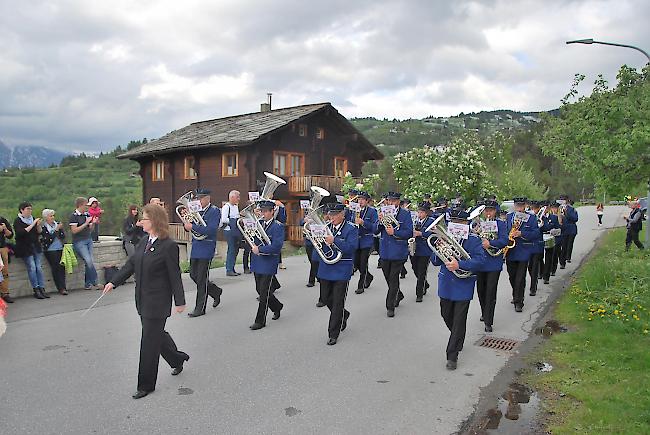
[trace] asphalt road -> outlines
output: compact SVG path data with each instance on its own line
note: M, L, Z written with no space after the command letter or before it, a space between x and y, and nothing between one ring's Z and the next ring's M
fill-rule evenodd
M441 318L436 294L437 268L429 267L430 289L423 303L415 303L415 282L412 270L400 284L406 296L393 318L387 318L384 306L386 287L380 270L374 269L378 256L371 256L371 271L376 277L370 289L361 295L349 293L347 305L352 315L336 346L326 346L328 308L315 308L318 288L306 288L307 262L302 256L284 259L288 268L277 275L283 287L276 293L284 306L281 318L259 331L250 331L257 304L251 275L226 279L223 269L212 270L211 276L224 290L221 305L196 320L175 314L166 325L180 348L191 356L182 374L174 378L162 358L157 388L152 395L137 401L130 399L136 385L140 325L133 301L133 284L118 288L85 317L80 315L100 293L96 291L77 291L66 297L55 295L49 300L22 299L10 306L8 331L0 340L0 433L7 434L225 433L229 434L276 433L305 434L406 434L453 433L472 411L480 393L512 354L475 346L484 333L477 299L471 304L466 343L455 372L445 370L445 347L449 334ZM506 271L501 275L493 336L523 340L529 335L550 291L542 283L535 298L527 295L523 313L514 313ZM603 229L620 222L623 207L606 207L603 228L597 228L594 207L580 208L579 234L575 243L573 263L551 280L551 285L567 279ZM195 293L190 279L184 276L188 308L193 308Z

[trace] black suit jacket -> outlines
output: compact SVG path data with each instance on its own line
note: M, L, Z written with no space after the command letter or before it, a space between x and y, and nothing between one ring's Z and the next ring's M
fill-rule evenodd
M149 250L145 251L149 238L145 235L136 247L134 255L129 257L124 267L117 272L111 281L116 286L123 284L131 275L135 274L135 300L138 313L145 318L165 318L171 315L171 300L173 296L176 307L185 305L184 291L181 278L181 272L179 264L179 250L177 244L171 239L157 239Z

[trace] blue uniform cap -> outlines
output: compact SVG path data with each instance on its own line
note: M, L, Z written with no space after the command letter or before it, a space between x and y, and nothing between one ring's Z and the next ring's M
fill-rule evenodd
M261 209L274 209L275 207L275 203L272 201L267 200L263 200L258 202L257 203L257 207Z
M211 194L211 191L205 188L197 188L195 192L198 197L207 196Z

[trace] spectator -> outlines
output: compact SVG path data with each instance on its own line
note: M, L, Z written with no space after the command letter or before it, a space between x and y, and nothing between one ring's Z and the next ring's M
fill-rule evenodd
M50 266L54 282L59 294L64 295L68 294L66 287L65 267L61 264L61 260L65 239L65 234L62 223L55 221L55 211L51 209L43 209L42 216L45 221L42 225L41 240L41 246L45 256Z
M598 225L599 227L602 226L602 219L604 212L604 207L603 203L598 203L596 207L596 211L598 220Z
M149 203L157 205L162 206L162 203L160 198L158 197L151 197Z
M8 220L0 215L0 259L4 264L1 273L2 279L0 282L0 296L5 302L10 303L14 302L10 295L9 285L8 262L8 255L9 249L7 245L7 239L13 238L13 233L12 228Z
M88 201L83 197L78 197L75 201L75 211L70 215L69 223L72 233L72 240L75 253L84 260L85 266L85 281L84 290L92 290L94 286L99 290L97 272L93 260L93 242L91 236L91 232L94 225L94 219L87 212L87 205Z
M625 246L626 252L629 251L631 244L634 243L641 251L645 247L639 239L639 234L642 229L643 211L641 210L639 201L636 199L628 201L628 206L631 210L629 217L624 217L627 223L626 225L627 231Z
M220 226L224 227L224 235L227 242L227 251L225 267L227 276L236 276L240 275L234 269L239 248L242 237L237 225L237 221L239 217L239 211L238 206L240 199L240 192L236 190L229 191L228 201L223 206L221 212L221 217Z
M90 197L87 204L89 206L88 210L88 214L94 219L95 219L93 228L91 232L91 237L94 242L98 242L99 232L99 226L101 215L104 211L104 210L100 208L100 204L96 197Z
M16 245L14 253L17 258L22 258L25 263L29 279L33 289L34 298L41 299L49 298L44 289L44 281L41 264L42 250L39 241L39 235L42 230L40 223L41 219L35 219L32 215L32 205L28 202L24 202L19 205L19 213L14 222L15 236Z
M123 247L129 258L133 254L136 246L140 240L145 234L141 226L139 224L139 213L136 205L130 205L129 208L128 213L123 223L122 229L123 235Z

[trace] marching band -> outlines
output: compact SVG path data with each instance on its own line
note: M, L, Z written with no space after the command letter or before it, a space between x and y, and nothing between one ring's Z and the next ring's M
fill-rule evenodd
M313 186L311 202L305 209L301 221L310 268L307 287L313 287L317 279L321 287L317 306L327 306L330 311L327 345L335 345L346 328L350 312L344 307L353 273L359 273L355 294L363 294L373 283L368 261L379 235L379 262L387 287L385 309L391 319L405 296L400 287L400 276L408 259L416 278L415 301L421 303L429 287L427 276L429 264L439 266L438 287L441 315L450 332L446 351L447 369L454 370L464 343L468 310L476 287L486 333L493 332L498 282L505 263L512 291L512 303L516 312L523 312L527 273L530 277L529 295L536 296L539 280L548 285L558 266L563 267L570 262L578 215L569 198L564 196L557 201L536 201L521 197L513 198L513 210L502 209L495 196L489 196L468 209L459 195L449 203L445 197L432 202L428 194L417 205L417 211L410 211L399 192L387 192L376 206L371 206L371 194L353 189L346 201L337 195L335 201L327 190ZM252 252L251 265L259 303L252 331L266 327L267 311L273 312L273 320L279 319L283 305L274 294L279 285L276 277L285 233L286 213L273 198L273 192L284 180L266 172L267 182L258 200L242 210L237 225ZM202 235L211 246L214 237L211 213L218 215L218 210L209 204L209 192L199 188L194 194L199 199L204 198L197 216L186 210L179 214L201 248ZM208 294L216 294L201 266L200 279L195 279L203 291L198 294L196 314L203 315Z

